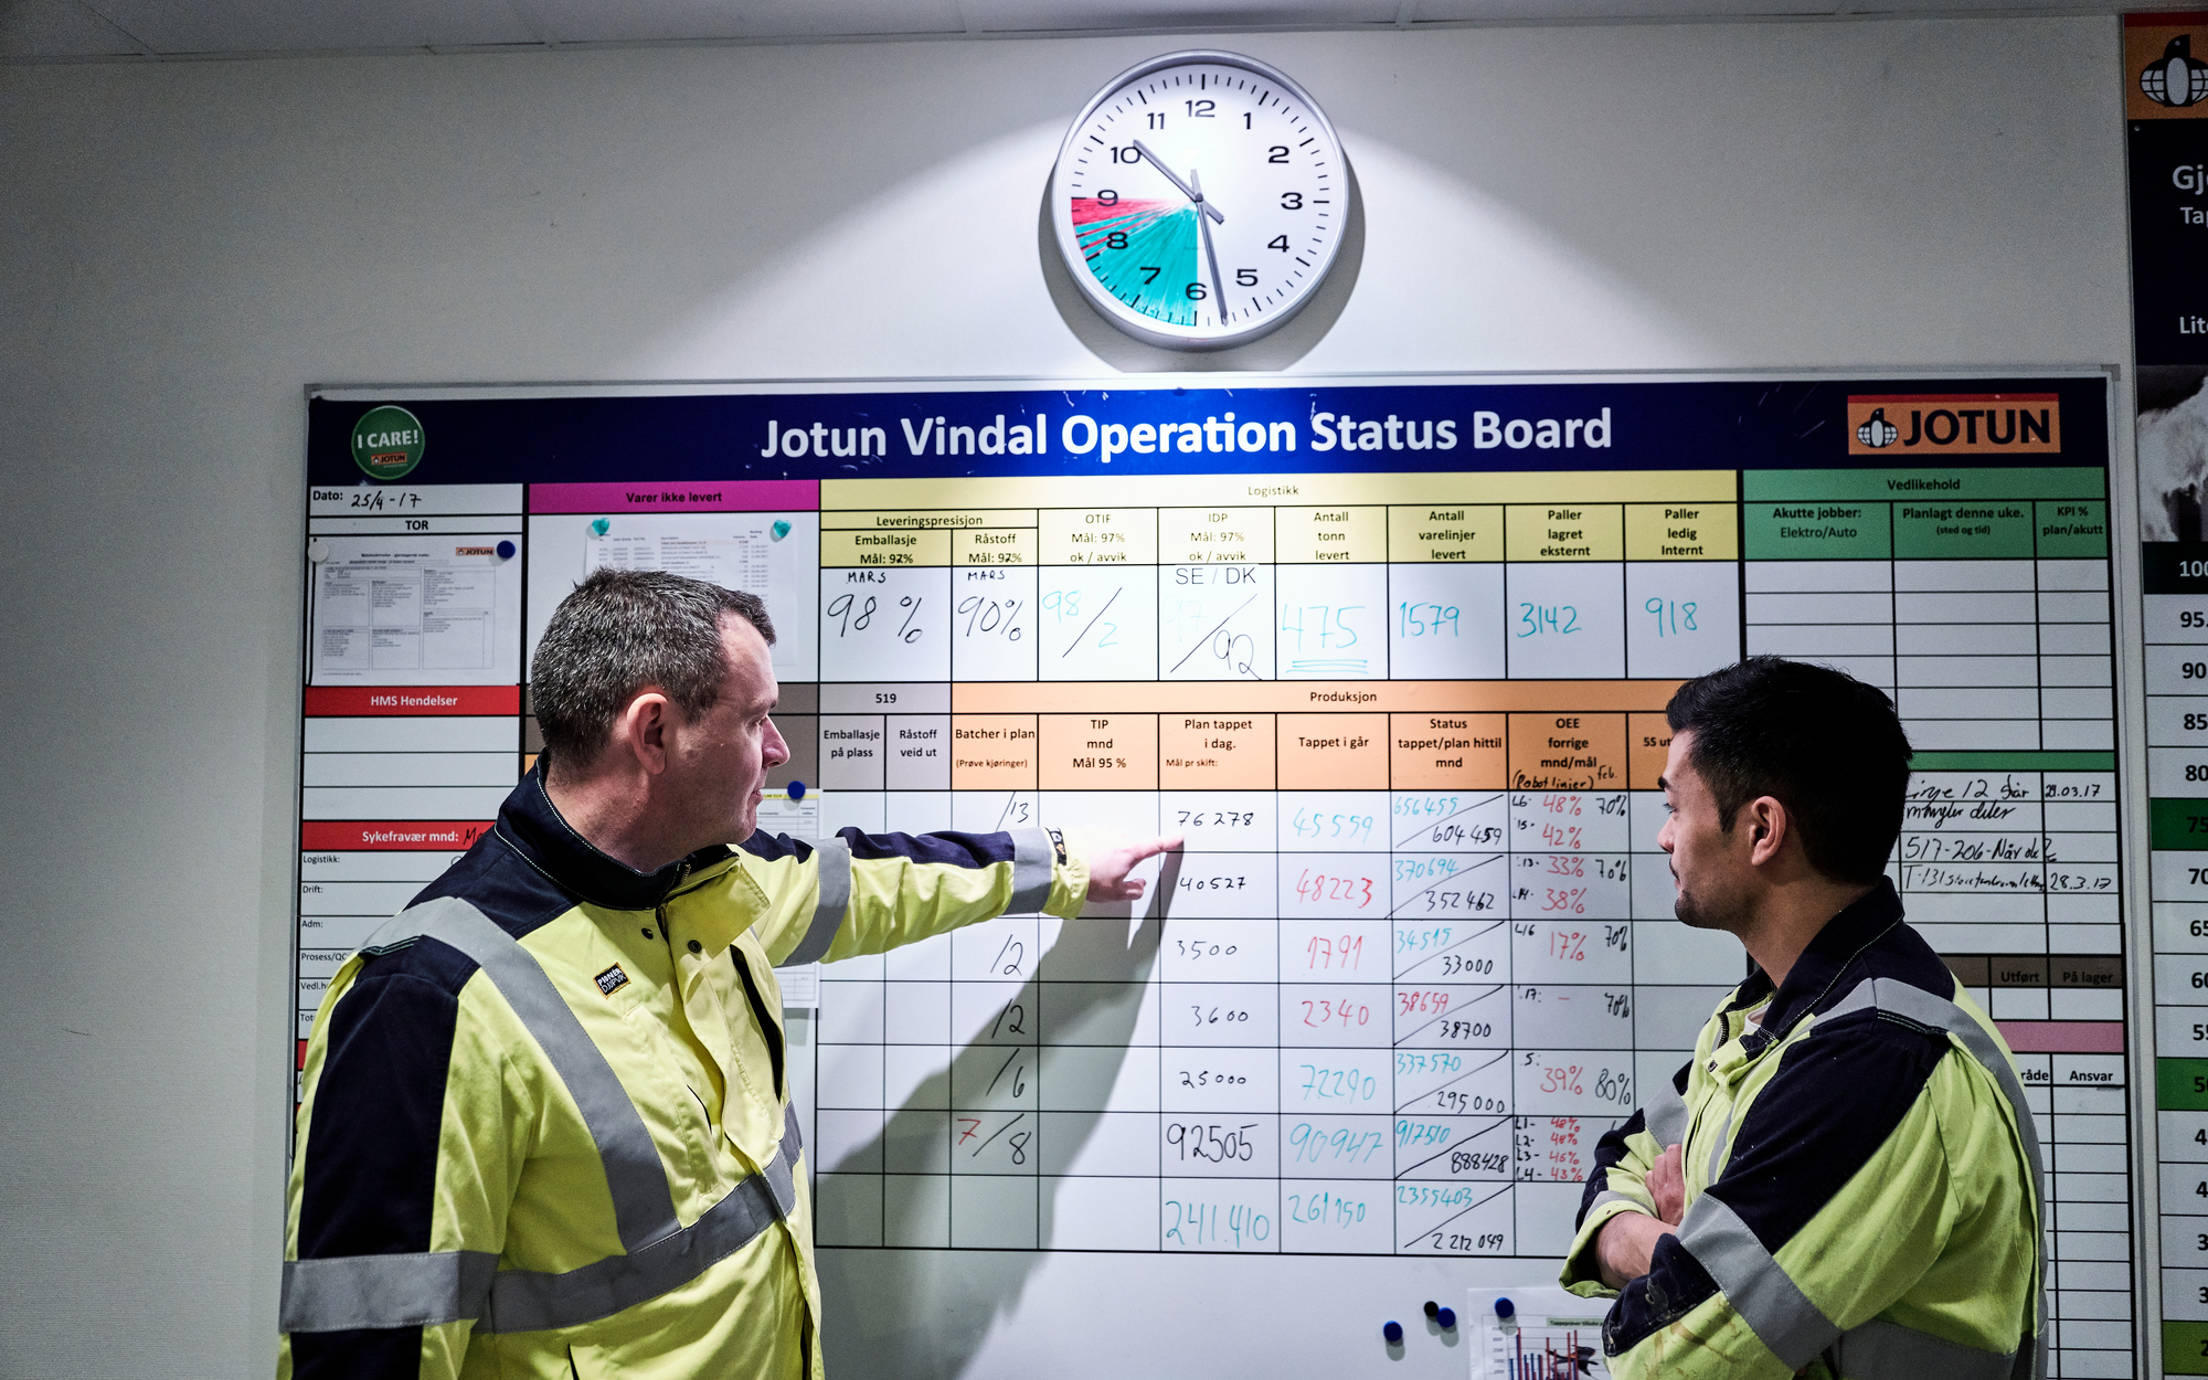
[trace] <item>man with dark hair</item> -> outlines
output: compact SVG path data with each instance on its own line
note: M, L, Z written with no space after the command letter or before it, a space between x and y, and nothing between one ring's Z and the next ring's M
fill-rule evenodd
M773 721L772 623L756 597L660 572L597 571L554 611L532 663L531 690L546 748L481 841L343 965L327 990L308 1046L289 1203L280 1376L465 1376L820 1377L820 1291L813 1264L808 1179L790 1093L776 963L833 960L887 949L1012 911L1078 916L1086 900L1134 900L1146 889L1134 866L1179 841L1162 839L1077 859L1050 832L868 836L853 828L815 844L755 832L767 772L789 756Z
M1661 782L1669 814L1657 841L1670 857L1679 919L1739 937L1755 970L1704 1026L1693 1060L1600 1143L1562 1278L1576 1293L1617 1292L1603 1331L1609 1366L1615 1376L1999 1378L2044 1375L2039 1148L2007 1046L1929 946L1907 923L1885 867L1901 826L1912 749L1887 696L1832 669L1759 656L1684 684L1668 706L1672 737Z

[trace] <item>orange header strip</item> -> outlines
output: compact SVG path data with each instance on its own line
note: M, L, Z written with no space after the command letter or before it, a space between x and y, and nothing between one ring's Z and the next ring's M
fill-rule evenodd
M1666 680L1471 681L967 682L951 686L951 709L954 714L1113 713L1186 714L1377 712L1661 712L1681 682Z

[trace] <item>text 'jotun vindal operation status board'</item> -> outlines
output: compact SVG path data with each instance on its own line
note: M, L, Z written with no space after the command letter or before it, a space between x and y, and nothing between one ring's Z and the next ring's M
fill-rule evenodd
M1659 833L1666 702L1680 680L1760 651L1831 661L1893 693L1918 751L1905 831L1890 867L1909 910L2016 1049L2048 1157L2049 1302L2059 1374L2129 1375L2134 1343L2126 959L2111 605L2108 380L2104 378L1478 383L1450 380L726 387L720 390L318 392L312 397L297 1010L301 1038L340 959L489 824L534 746L523 670L551 607L592 568L656 566L763 593L781 636L774 653L799 800L769 802L791 832L1028 826L1188 838L1139 914L1077 922L1017 916L821 971L809 1144L823 1247L1511 1257L1538 1275L1563 1249L1597 1137L1686 1059L1701 1021L1745 969L1737 941L1679 925Z

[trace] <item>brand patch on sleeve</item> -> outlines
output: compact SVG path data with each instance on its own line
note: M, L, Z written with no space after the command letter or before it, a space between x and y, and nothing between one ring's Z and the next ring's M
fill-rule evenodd
M619 964L614 964L596 975L596 982L602 993L609 996L629 983L629 978Z

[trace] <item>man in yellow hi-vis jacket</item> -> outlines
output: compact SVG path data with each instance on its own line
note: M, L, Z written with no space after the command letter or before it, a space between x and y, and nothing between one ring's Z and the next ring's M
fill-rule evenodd
M821 1377L807 1173L790 1098L776 964L874 953L1011 911L1077 916L1085 900L1134 899L1145 887L1130 871L1170 840L1071 859L1050 833L841 836L812 844L754 832L766 772L789 755L770 718L779 695L768 655L773 626L756 597L657 572L597 572L554 612L532 664L531 691L545 750L481 841L343 965L329 987L309 1040L288 1208L280 1376Z
M2039 1149L2008 1048L1931 948L1907 923L1885 867L1903 821L1911 749L1888 697L1832 669L1758 657L1685 684L1666 711L1673 734L1661 783L1670 813L1658 841L1671 858L1679 919L1739 937L1757 970L1710 1017L1689 1065L1600 1143L1562 1280L1580 1294L1617 1291L1603 1334L1610 1372L1621 1377L1845 1377L1851 1380L2016 1380L2044 1375Z

